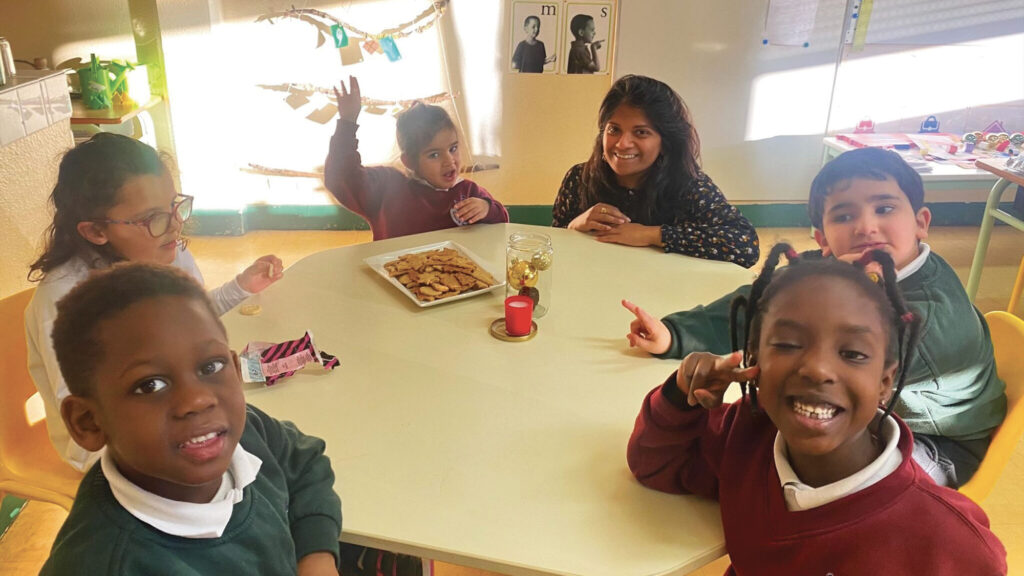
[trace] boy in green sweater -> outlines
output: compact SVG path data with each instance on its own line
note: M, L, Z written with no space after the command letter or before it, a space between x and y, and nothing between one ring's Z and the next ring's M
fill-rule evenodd
M58 362L72 394L61 404L61 415L74 441L92 451L104 450L100 460L83 478L74 504L42 570L42 575L142 575L159 574L336 575L341 523L340 501L333 489L334 475L322 440L301 434L292 423L280 422L245 403L237 355L229 347L226 332L204 290L184 273L170 267L127 263L88 278L60 301L52 336Z
M924 189L920 176L895 152L873 148L848 151L824 166L812 182L808 208L815 236L823 255L853 262L868 250L883 249L894 258L900 288L909 307L922 319L920 343L910 355L906 386L894 410L914 433L913 457L938 484L953 487L962 485L975 473L987 449L993 430L1002 422L1006 411L1005 385L996 374L989 329L982 315L973 307L952 268L925 243L932 214L924 204ZM749 284L705 306L672 314L659 321L628 300L622 304L636 316L628 336L629 343L660 358L681 358L690 353L704 351L720 354L730 353L729 306L736 294L749 295Z

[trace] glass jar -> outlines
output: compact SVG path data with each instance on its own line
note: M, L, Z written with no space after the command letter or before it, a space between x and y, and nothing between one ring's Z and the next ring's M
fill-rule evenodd
M529 296L534 302L533 318L543 317L548 311L551 301L553 250L550 237L544 234L524 232L515 232L508 237L506 256L506 296L517 295Z

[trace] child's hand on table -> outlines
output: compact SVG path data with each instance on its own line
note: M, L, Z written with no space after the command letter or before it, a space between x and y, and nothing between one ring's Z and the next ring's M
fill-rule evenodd
M679 390L685 395L690 406L700 405L707 409L714 408L722 404L724 394L732 382L744 382L754 379L759 373L759 366L754 366L744 369L739 368L742 358L742 352L735 352L724 357L705 352L695 352L686 356L677 371L676 380Z
M470 197L457 202L454 206L457 218L468 224L473 224L486 217L490 209L491 205L488 201L481 198L474 197Z
M660 321L635 304L627 300L622 300L621 304L637 317L630 323L630 332L627 336L630 346L639 348L652 355L665 353L671 347L672 337L667 327Z
M612 205L604 203L598 203L593 206L575 218L568 224L567 228L573 230L584 232L599 231L606 231L629 222L631 220L616 207Z
M280 258L273 255L266 255L261 257L237 276L236 279L241 287L249 293L258 293L281 278L283 275L283 264Z
M339 574L334 556L327 552L317 552L305 556L298 561L297 572L298 576L338 576Z
M648 226L640 224L630 223L626 223L610 229L596 232L597 241L614 243L637 247L658 246L662 246L661 230L660 226Z
M339 92L338 88L334 88L334 92L336 96L340 119L348 122L355 123L361 110L361 95L358 81L354 76L350 76L349 81L349 88L347 91L343 81L340 84L341 91Z

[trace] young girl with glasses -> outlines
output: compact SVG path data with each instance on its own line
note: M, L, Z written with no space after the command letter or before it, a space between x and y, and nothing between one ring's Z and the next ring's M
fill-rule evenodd
M59 405L69 392L59 369L50 337L56 314L56 302L94 270L106 268L118 261L138 261L173 265L187 272L202 284L203 278L181 235L184 223L191 215L192 197L177 194L170 172L156 150L132 138L110 133L99 133L68 152L61 161L56 185L50 197L55 216L46 233L44 253L30 266L29 281L40 282L25 314L30 373L44 403L50 437L59 454L76 468L86 469L97 457L71 441L61 419ZM218 313L223 314L252 294L261 291L282 276L282 261L275 256L268 255L260 258L225 285L209 292Z

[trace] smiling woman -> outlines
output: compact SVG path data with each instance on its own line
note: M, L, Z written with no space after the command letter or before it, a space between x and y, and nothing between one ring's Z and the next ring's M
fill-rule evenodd
M590 160L569 169L555 200L553 225L594 234L599 241L636 246L658 246L664 250L707 259L730 261L750 268L759 257L758 239L754 228L736 208L730 205L708 176L700 170L699 139L684 102L669 86L652 78L630 75L622 78L613 85L602 103L599 115L599 131Z

